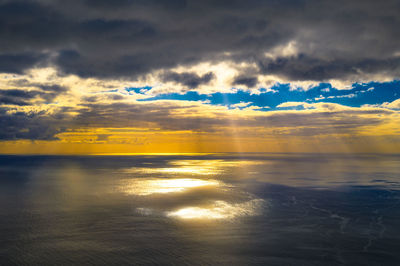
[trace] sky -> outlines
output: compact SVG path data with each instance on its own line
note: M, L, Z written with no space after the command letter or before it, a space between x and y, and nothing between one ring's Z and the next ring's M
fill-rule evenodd
M0 154L92 154L246 152L291 152L400 153L400 30L400 1L345 0L332 1L310 0L112 0L20 0L0 0Z

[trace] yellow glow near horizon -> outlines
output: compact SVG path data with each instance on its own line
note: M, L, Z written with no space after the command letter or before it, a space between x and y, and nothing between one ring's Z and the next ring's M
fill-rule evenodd
M179 153L167 153L169 152L161 153L154 153L148 152L150 153L96 153L90 154L88 155L97 156L144 156L172 156L176 155L187 156L209 155L212 155L217 153L194 153L196 152L190 153L183 153L185 152Z
M172 140L169 141L152 143L144 145L122 144L109 144L69 143L57 141L44 141L40 140L32 141L27 140L7 141L0 142L0 154L33 154L56 155L151 155L185 155L239 152L233 148L229 138L218 140L211 138L202 138L201 142L183 140L179 143ZM241 152L308 152L329 153L334 152L341 153L365 153L369 152L380 153L397 153L400 149L400 142L395 134L392 134L392 130L385 131L377 127L369 131L369 135L350 136L336 135L315 136L306 138L293 136L285 138L277 136L273 140L266 134L262 140L258 138L250 139L243 139L243 144L246 149Z
M121 189L127 194L131 194L143 196L159 193L166 193L181 192L193 188L211 186L218 186L222 183L215 180L208 180L185 178L168 179L152 178L147 179L141 178L134 179L128 180L123 185Z

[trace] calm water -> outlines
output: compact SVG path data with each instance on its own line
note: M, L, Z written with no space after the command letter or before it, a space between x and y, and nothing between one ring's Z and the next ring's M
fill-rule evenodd
M236 156L224 155L182 156L97 156L88 157L0 156L0 265L89 265L157 264L176 265L212 265L216 264L249 265L400 265L400 155L352 155L257 154Z

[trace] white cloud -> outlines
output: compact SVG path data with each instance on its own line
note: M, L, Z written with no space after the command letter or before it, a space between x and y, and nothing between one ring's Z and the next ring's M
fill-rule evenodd
M239 103L230 105L230 107L237 108L243 108L248 106L252 104L252 102L241 102Z

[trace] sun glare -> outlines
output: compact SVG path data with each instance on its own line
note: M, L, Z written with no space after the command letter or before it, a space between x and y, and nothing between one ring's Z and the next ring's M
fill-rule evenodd
M150 178L151 179L136 178L128 181L122 186L122 190L128 194L131 194L144 196L159 193L166 193L181 192L193 188L211 186L217 186L221 185L221 182L214 180L208 180L185 178L172 179Z
M124 172L131 173L158 174L179 174L202 175L212 175L219 174L226 171L227 167L234 167L250 165L261 163L256 161L234 161L212 160L179 160L171 163L172 167L158 168L152 168L148 167L144 168L133 168L125 169Z
M167 215L169 217L174 217L184 219L230 219L235 218L241 216L252 216L258 214L260 208L265 201L261 199L254 199L249 201L242 203L231 204L227 202L218 200L214 202L211 206L205 207L187 207L179 209L175 211L168 212Z

